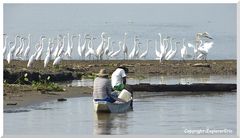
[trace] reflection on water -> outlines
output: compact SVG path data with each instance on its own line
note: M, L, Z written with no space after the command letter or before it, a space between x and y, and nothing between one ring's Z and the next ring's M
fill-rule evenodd
M126 122L127 117L127 113L114 114L104 113L94 113L94 130L93 134L100 135L98 134L104 135L108 135L113 133L111 132L118 131L115 133L122 134L127 134L127 128L128 126Z
M120 135L127 134L178 134L183 135L185 129L229 129L234 132L231 134L236 134L236 93L221 93L203 94L199 93L194 95L158 95L158 93L143 93L142 96L135 97L134 102L134 110L126 113L118 114L96 114L94 111L91 97L70 98L65 102L56 102L56 101L44 103L35 108L31 107L27 107L21 110L31 110L28 112L22 112L14 113L4 112L4 134L48 134L63 134L67 135L88 134L97 134L95 135L104 134Z
M127 81L128 84L151 83L149 84L182 84L201 83L236 83L236 75L193 75L173 75L175 76L167 75L169 76L163 75L160 76L158 75L153 76L146 74L144 79L137 79L134 77L129 77ZM73 80L72 82L68 82L73 86L93 86L93 80L91 79L84 79L80 80Z

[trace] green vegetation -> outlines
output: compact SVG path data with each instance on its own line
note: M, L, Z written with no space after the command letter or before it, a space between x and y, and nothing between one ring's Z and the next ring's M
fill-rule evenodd
M25 82L29 82L32 83L31 84L33 88L34 89L38 91L64 91L64 89L55 83L54 82L50 82L51 77L49 76L45 79L41 78L41 75L39 75L39 81L33 81L31 82L29 81L27 77L28 76L27 72L24 76L24 80Z
M94 80L97 76L97 74L95 73L88 73L90 74L85 74L84 73L83 78L87 79L91 79Z

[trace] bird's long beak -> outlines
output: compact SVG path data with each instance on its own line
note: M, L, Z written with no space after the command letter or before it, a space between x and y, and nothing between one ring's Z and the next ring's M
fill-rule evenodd
M214 40L213 39L213 38L209 36L205 36L206 38Z

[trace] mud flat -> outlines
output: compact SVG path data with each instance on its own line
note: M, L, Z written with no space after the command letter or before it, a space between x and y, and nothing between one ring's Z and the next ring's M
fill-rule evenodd
M29 85L20 85L13 84L9 85L5 85L4 88L4 94L3 99L4 110L11 109L20 108L18 107L23 107L31 105L35 105L39 104L43 102L52 101L56 101L59 99L60 102L63 99L71 98L76 97L87 96L91 96L92 92L92 89L88 87L64 87L64 91L62 92L55 92L53 91L49 92L45 92L33 90L31 86Z
M112 73L118 64L122 64L126 65L129 69L129 75L137 75L141 74L142 75L146 74L167 75L202 75L206 74L219 75L236 75L237 69L237 64L236 60L218 60L198 61L189 60L183 61L174 60L172 61L164 61L160 64L158 60L114 60L92 61L70 60L66 60L62 61L60 65L56 67L52 67L52 60L46 68L43 67L43 61L38 61L34 62L32 68L27 68L27 61L14 60L9 64L4 60L4 80L9 83L16 83L17 79L27 73L30 80L35 80L39 79L40 74L43 78L50 76L52 81L63 81L77 79L81 79L82 75L86 75L96 73L102 68L107 69L109 73Z

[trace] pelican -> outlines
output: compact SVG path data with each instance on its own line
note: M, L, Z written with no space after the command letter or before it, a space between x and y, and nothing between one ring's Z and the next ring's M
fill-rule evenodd
M126 43L127 33L125 31L124 36L124 37L122 49L124 57L124 61L126 56L127 58L128 53L128 49Z
M202 56L204 56L205 61L206 60L208 52L209 52L209 49L211 49L214 43L212 42L205 42L202 46L198 48L199 53L200 51L200 56L199 54L198 58Z
M196 34L196 39L198 40L202 37L208 38L209 39L213 39L209 34L208 32L204 32L202 33L200 32Z
M146 57L148 53L149 46L149 42L153 41L151 40L147 40L147 47L146 51L142 53L139 57L140 58L146 58Z
M123 45L122 41L119 41L119 50L118 50L113 53L112 53L110 57L112 58L117 56L117 54L118 56L121 51L122 43Z

